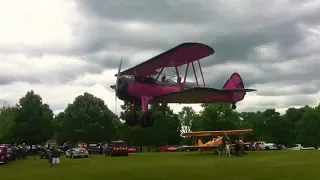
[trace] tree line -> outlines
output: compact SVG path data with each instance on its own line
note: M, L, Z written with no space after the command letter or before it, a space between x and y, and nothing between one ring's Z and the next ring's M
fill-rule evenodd
M150 107L154 113L155 123L151 128L142 128L139 126L129 126L120 120L130 111L130 103L126 101L122 107L122 111L120 117L114 114L107 106L103 100L89 93L85 93L75 98L73 102L67 106L65 110L55 116L48 104L44 104L40 95L31 90L23 97L19 101L15 106L3 106L0 110L0 143L16 143L37 144L45 142L50 139L54 139L61 143L68 141L75 142L103 142L120 139L128 141L132 145L140 146L143 145L166 145L191 144L190 138L181 137L181 133L190 131L242 129L252 128L254 132L245 136L245 141L254 141L261 140L278 144L291 145L296 143L300 143L307 146L316 146L320 145L320 106L314 107L307 106L300 108L290 108L282 115L274 109L266 109L265 111L251 112L238 112L231 109L230 105L226 104L202 104L203 110L197 114L190 106L184 106L179 113L175 114L171 108L166 104L155 104Z

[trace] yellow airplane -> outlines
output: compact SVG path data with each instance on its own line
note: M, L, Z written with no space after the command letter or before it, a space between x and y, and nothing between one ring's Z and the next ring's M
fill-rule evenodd
M188 137L192 137L192 146L184 146L184 149L217 149L217 148L222 146L223 144L223 137L226 136L226 137L229 135L239 135L242 140L244 139L244 134L252 133L254 131L251 129L246 129L244 130L236 130L216 131L205 131L189 132L182 134L183 136ZM213 136L213 137L217 136L217 138L213 138L213 140L203 143L200 138L200 137L204 137L207 136Z

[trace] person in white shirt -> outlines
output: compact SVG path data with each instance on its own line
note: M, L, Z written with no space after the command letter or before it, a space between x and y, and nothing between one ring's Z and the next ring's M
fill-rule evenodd
M228 141L226 141L226 146L225 144L226 152L226 156L229 157L230 157L230 145Z

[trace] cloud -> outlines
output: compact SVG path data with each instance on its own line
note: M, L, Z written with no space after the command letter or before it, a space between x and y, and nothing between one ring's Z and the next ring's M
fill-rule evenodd
M49 103L52 109L56 112L63 110L75 97L87 91L103 99L111 110L115 109L114 92L108 87L114 83L120 58L123 58L123 69L131 67L175 46L184 42L201 42L209 45L215 49L215 54L201 61L207 86L221 88L225 82L233 72L239 72L247 88L257 88L258 92L248 93L245 99L237 105L239 111L253 111L274 108L282 112L287 108L308 105L316 105L320 100L319 90L320 84L319 78L320 60L320 22L318 15L320 8L318 1L299 0L271 0L267 2L260 0L249 0L241 2L200 0L196 1L187 0L167 1L146 0L128 1L77 0L44 2L40 0L31 0L27 2L21 2L4 0L0 2L0 23L4 25L0 30L0 99L13 105L29 90L33 89L43 97L44 102ZM177 113L183 106L175 104L171 106ZM195 81L192 72L189 68L188 81ZM172 74L173 68L168 68L164 73ZM198 111L202 110L199 105L192 105ZM117 107L119 113L121 101L119 99ZM184 73L185 67L181 67L179 72ZM201 76L197 67L198 81Z

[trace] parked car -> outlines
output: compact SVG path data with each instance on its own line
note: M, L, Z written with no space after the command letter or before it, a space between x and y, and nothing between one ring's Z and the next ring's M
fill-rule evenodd
M76 147L83 148L87 150L88 152L88 144L86 143L81 142L77 143Z
M129 151L128 150L129 148L127 142L120 140L116 141L112 141L109 143L108 144L108 149L106 151L106 155L113 156L128 156Z
M69 157L74 158L81 157L88 158L89 154L87 150L85 148L77 147L76 148L72 148L68 149L65 153L67 158Z
M162 152L170 152L177 151L178 148L177 147L169 146L159 146L157 149L157 151Z
M128 147L128 151L129 153L133 153L137 152L137 151L136 147Z
M14 153L13 152L11 148L5 144L1 144L0 147L0 164L4 164L12 160L13 160Z
M65 142L61 148L64 152L73 147L74 147L74 144L71 142Z
M312 147L304 147L300 144L296 144L291 146L287 149L290 150L313 150L316 148Z
M269 143L262 141L257 141L259 142L255 142L254 145L255 148L261 150L276 150L278 149L277 145L273 143Z

